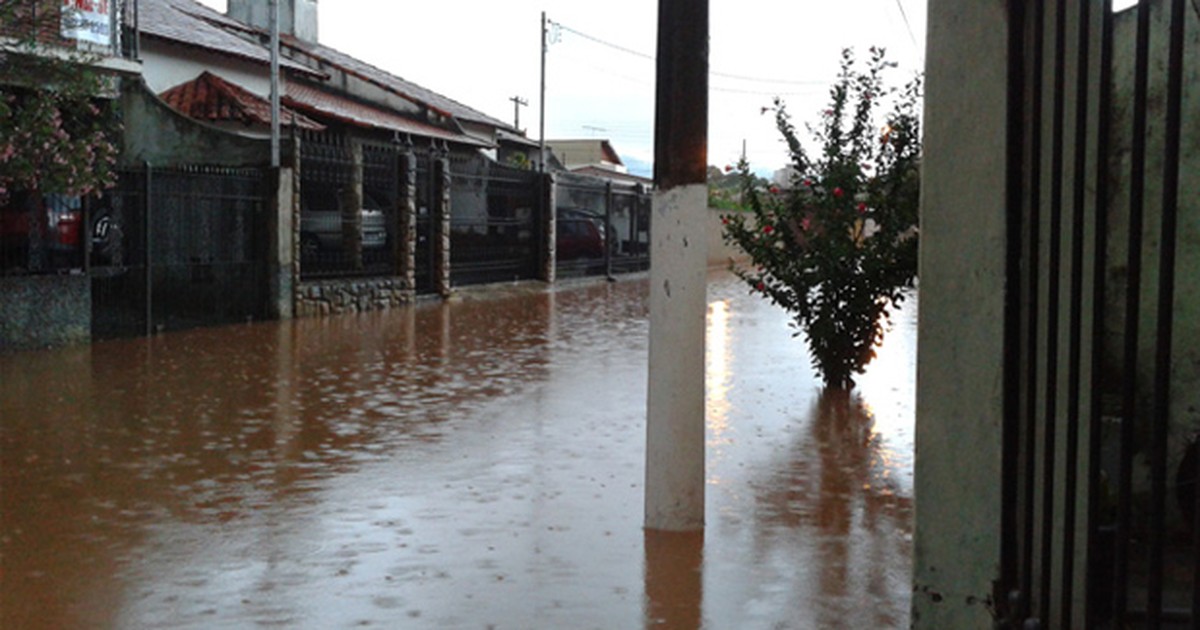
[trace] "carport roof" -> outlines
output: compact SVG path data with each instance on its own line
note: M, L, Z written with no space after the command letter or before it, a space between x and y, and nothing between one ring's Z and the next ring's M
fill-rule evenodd
M288 82L282 100L288 106L320 116L361 127L374 128L431 138L478 147L488 147L493 146L477 138L414 120L304 83Z

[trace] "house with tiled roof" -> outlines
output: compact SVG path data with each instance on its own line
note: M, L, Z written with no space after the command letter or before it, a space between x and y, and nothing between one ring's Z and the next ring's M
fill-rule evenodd
M509 124L317 41L316 5L309 0L284 0L281 4L281 96L284 106L316 119L410 140L416 144L443 143L448 147L482 149L501 161L513 152L530 153L537 145ZM216 78L242 90L245 103L240 109L257 108L250 101L267 101L270 87L267 15L264 2L230 0L227 15L192 0L141 0L139 26L146 83L158 95L172 89L176 95L172 107L205 112L208 122L248 122L234 111L231 121L216 121L210 116L225 111L216 103L178 102L180 93L228 100L228 93L208 90L205 86L185 87L186 83ZM246 132L264 131L261 125L246 124Z
M539 214L537 174L530 171L503 172L508 164L530 164L539 146L510 124L319 42L315 3L311 0L280 0L280 132L296 149L289 167L296 174L299 275L302 282L344 277L385 277L398 273L402 291L449 291L449 239L464 244L456 249L456 283L538 276L539 253L547 247L536 239L546 231L533 224ZM191 0L141 0L141 56L147 88L173 110L192 119L249 137L266 138L270 130L270 64L267 2L230 0L226 14ZM521 242L496 245L505 234ZM301 314L319 306L297 304ZM407 219L406 203L412 203L413 221ZM311 292L301 291L297 302L304 302ZM472 264L483 272L468 276Z

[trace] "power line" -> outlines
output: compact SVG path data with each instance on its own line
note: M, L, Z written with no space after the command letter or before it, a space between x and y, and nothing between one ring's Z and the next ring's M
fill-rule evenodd
M768 83L788 85L827 85L830 80L795 80L760 77L709 70L710 76L760 83ZM557 22L550 22L556 28L573 34L597 44L646 60L654 61L654 56L617 44L583 32ZM741 92L738 90L717 90L722 91ZM909 33L912 38L911 27ZM904 21L907 25L907 16Z
M915 49L919 56L923 54L917 42L904 6L902 0L895 0L905 26L911 41Z

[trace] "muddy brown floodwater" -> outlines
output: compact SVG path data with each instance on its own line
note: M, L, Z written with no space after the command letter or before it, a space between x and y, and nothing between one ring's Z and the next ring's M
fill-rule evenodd
M280 628L891 628L908 626L911 534L915 310L910 302L851 400L821 395L801 339L793 339L784 312L749 294L726 273L711 276L708 339L708 527L702 535L645 534L641 528L648 328L644 281L466 292L464 299L375 314L207 329L58 350L0 356L0 627L7 629Z

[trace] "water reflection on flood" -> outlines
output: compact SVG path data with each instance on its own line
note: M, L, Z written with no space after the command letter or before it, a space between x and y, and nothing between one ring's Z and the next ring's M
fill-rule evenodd
M790 338L785 316L721 274L712 279L709 342L709 528L703 536L663 537L641 532L647 330L644 281L520 291L496 299L475 296L380 314L211 329L48 352L0 356L0 622L2 628L414 627L737 628L899 627L907 625L912 429L912 318L902 319L854 399L821 398L801 342Z

